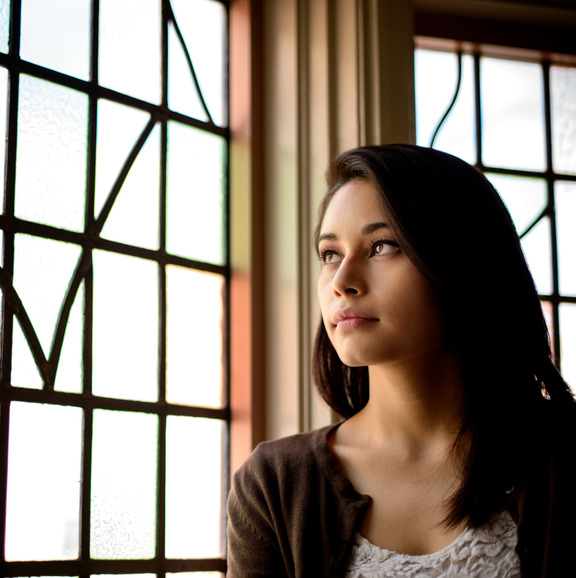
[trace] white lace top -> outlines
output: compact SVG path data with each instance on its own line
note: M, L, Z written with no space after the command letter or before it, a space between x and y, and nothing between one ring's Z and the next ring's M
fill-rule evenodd
M516 544L516 524L507 511L493 515L489 522L479 528L466 530L452 543L438 552L424 555L406 555L375 546L357 533L345 578L414 578L432 578L437 577L466 578L515 578L520 577L519 558L514 549Z

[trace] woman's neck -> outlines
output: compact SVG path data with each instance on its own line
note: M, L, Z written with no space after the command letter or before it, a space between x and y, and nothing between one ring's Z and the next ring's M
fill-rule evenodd
M438 357L431 362L422 363L388 364L369 368L370 382L370 398L365 408L354 417L358 432L362 431L376 445L392 445L399 451L405 453L407 458L427 455L452 447L460 431L462 420L462 376L459 364L455 355L448 355Z

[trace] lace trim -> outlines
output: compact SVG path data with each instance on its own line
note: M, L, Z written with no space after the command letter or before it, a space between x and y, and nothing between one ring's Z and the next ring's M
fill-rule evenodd
M483 527L467 529L452 543L438 552L424 555L410 555L398 553L376 546L357 533L346 573L346 578L416 578L432 578L441 577L460 578L467 577L516 578L520 576L520 560L515 550L516 542L516 525L509 513L505 511L494 515Z

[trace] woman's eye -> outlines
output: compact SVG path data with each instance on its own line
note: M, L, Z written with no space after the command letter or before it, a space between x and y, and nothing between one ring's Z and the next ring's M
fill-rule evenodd
M398 250L399 246L397 242L391 241L377 241L372 244L371 254L374 256L379 256L387 254L392 253Z
M335 251L329 250L324 250L319 253L321 263L327 265L337 263L339 259L338 260L338 255Z

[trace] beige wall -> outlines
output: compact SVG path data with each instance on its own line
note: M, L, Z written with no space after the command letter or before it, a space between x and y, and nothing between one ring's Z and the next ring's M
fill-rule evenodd
M324 173L330 158L342 150L366 143L413 140L413 54L410 3L403 0L377 0L356 2L349 0L275 0L264 2L263 67L264 88L263 157L266 252L265 257L266 407L265 437L274 438L328 423L332 417L317 396L310 379L310 351L318 314L314 290L317 267L312 241L317 206L324 189Z

